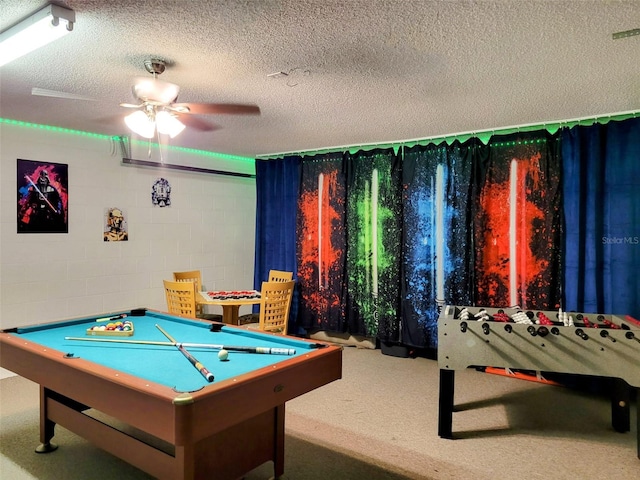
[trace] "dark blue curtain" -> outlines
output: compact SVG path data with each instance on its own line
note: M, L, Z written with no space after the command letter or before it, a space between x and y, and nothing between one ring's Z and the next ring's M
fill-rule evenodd
M297 204L299 193L301 157L296 156L272 160L256 160L256 226L254 280L254 288L259 290L262 282L268 279L269 270L274 269L294 272L294 280L297 276L296 238L296 226ZM288 333L297 333L297 328L293 323L297 317L298 305L298 292L296 288L292 302Z
M640 319L640 188L640 117L619 122L610 122L606 125L578 126L561 131L564 170L565 260L563 303L565 310L598 313L627 314Z

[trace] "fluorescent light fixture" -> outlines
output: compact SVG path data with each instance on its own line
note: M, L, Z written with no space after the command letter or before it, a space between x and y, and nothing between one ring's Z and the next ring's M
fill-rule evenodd
M60 6L50 4L8 29L0 33L0 67L57 39L72 31L75 20L75 12Z
M153 138L155 132L157 127L158 133L168 135L173 138L183 131L185 127L176 117L169 112L162 110L156 113L154 109L147 112L138 110L125 117L125 123L133 132L145 138Z

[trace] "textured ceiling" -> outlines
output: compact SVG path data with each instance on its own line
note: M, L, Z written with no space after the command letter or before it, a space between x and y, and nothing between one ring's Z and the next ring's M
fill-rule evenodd
M63 2L77 13L73 33L0 69L0 117L119 136L128 133L122 119L128 112L118 104L135 101L130 93L134 77L147 75L143 60L156 56L171 63L160 79L181 85L180 102L256 103L262 110L261 116L211 115L202 118L221 127L211 133L187 130L170 142L174 145L247 156L396 141L630 111L640 109L640 35L613 41L612 33L640 28L640 0L554 0L452 1L404 0L70 0ZM33 0L0 0L0 29L5 29L47 3ZM31 95L33 87L86 96L96 101L60 99ZM268 77L279 70L289 76Z

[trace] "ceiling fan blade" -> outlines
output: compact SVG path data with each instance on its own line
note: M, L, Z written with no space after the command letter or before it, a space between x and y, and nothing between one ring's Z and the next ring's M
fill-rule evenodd
M121 124L125 123L124 122L124 118L121 113L118 115L114 115L102 116L94 118L95 121L101 124L106 125L112 125L116 123Z
M32 87L32 95L66 99L74 100L97 101L96 99L82 95L75 94L64 92L46 89L36 87Z
M136 77L132 90L134 97L142 101L148 101L157 102L161 104L168 104L176 100L180 89L178 85L153 78L143 77Z
M193 103L174 103L170 105L172 109L176 109L179 110L183 108L188 108L188 112L183 112L181 113L200 114L239 114L260 115L260 109L257 105L239 104L215 104Z
M144 104L136 104L124 103L120 103L120 106L126 108L140 108L144 106Z
M212 131L220 129L220 127L205 121L193 116L185 115L178 113L174 113L180 121L188 127L201 131Z

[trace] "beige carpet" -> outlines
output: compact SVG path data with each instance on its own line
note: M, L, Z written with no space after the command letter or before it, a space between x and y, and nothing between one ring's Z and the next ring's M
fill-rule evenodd
M636 405L632 405L632 432L619 434L611 429L609 400L600 395L486 374L471 369L456 373L456 404L459 411L454 414L454 441L437 437L438 366L436 361L423 358L398 358L384 355L378 350L344 347L343 379L287 403L286 478L291 480L385 480L460 479L484 480L517 479L640 479L640 461L636 455ZM57 451L42 456L33 452L38 442L38 386L18 376L0 380L0 480L125 480L149 479L148 475L91 445L63 428L57 426L55 440L59 447ZM247 474L246 480L268 479L273 473L270 462Z

